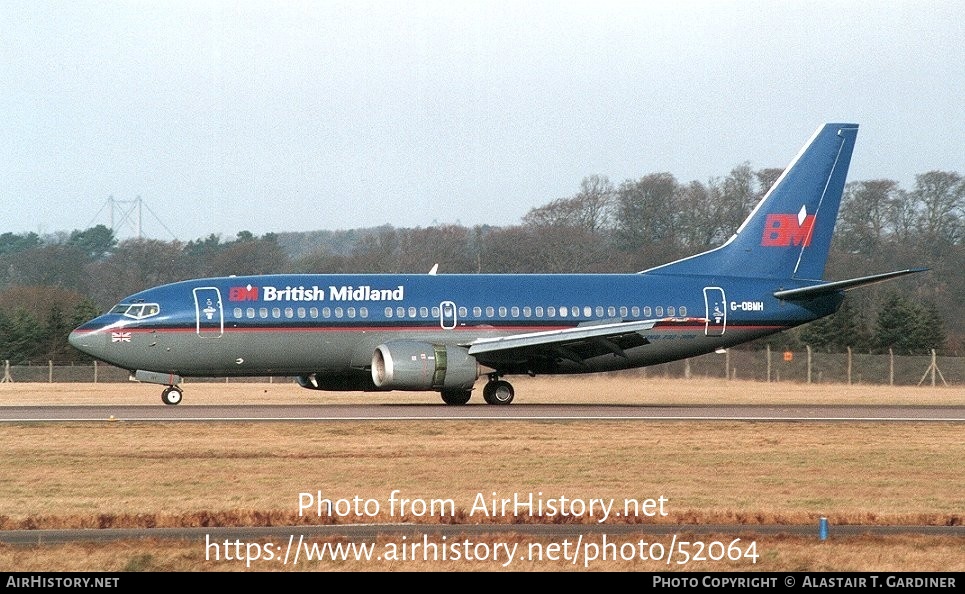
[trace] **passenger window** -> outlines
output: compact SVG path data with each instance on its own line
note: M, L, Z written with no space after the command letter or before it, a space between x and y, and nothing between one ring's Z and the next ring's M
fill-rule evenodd
M256 315L255 313L255 309L253 308L247 308L246 313L246 317L250 319L254 319Z
M285 317L289 319L293 318L294 316L294 309L290 307L289 307L285 309Z
M243 317L243 312L242 308L238 307L240 308L234 308L233 313L233 315L235 319L239 319Z
M326 319L330 318L331 316L331 310L329 307L326 307L322 308L322 317Z
M686 306L680 306L679 311L680 315L683 316L687 316L687 310Z
M620 317L624 317L628 316L628 308L625 306L621 306L620 309Z
M408 314L409 318L415 319L417 314L417 310L415 306L410 306L408 309Z
M524 306L523 309L523 313L524 317L529 318L531 317L532 313L532 308L528 306Z
M535 309L535 311L536 317L541 318L543 317L544 313L543 307L538 305Z
M347 317L351 318L355 318L356 312L355 308L354 307L350 307L346 309Z
M640 315L640 310L639 306L633 306L631 310L631 313L633 317L639 317Z
M486 313L487 317L491 318L495 316L495 311L494 307L490 306L487 306L486 311Z
M340 319L343 317L344 313L342 308L341 307L337 307L335 308L334 309L334 313L336 318Z
M263 308L259 308L259 316L262 320L268 318L268 308L262 307Z
M468 311L466 307L459 307L458 310L458 314L460 318L464 318L468 316Z
M272 317L277 319L281 317L281 309L276 307L272 309Z
M439 318L441 315L441 311L439 307L438 306L434 306L431 311L431 314L433 318Z
M645 306L643 310L644 312L644 316L649 317L652 315L652 310L650 306Z
M604 308L601 306L597 306L596 309L596 316L601 319L604 315Z
M507 309L504 305L499 308L499 316L505 318L507 315Z
M420 310L420 316L423 318L427 318L429 315L429 311L427 307L421 307Z
M313 319L317 319L319 316L319 312L318 308L314 307L311 307L309 311L310 317Z
M670 316L675 316L675 307L673 306L668 306L667 311L667 315Z
M400 306L396 309L397 317L402 318L406 317L405 316L405 308Z
M475 318L479 318L482 317L482 308L477 306L473 308L473 314Z
M664 311L662 306L656 306L655 309L655 313L657 317L663 316Z
M298 317L303 320L306 316L306 309L303 307L299 307L297 311Z
M607 312L608 310L608 316L611 317L615 317L616 315L616 308L613 306L609 306Z
M368 318L368 312L367 307L361 307L359 310L360 317L363 318Z
M386 318L391 318L393 315L393 310L391 306L387 306L385 309L384 313Z
M511 310L511 314L513 318L519 318L520 314L520 309L518 306L514 306Z
M548 306L546 309L547 316L550 317L555 317L556 314L556 310L554 306Z

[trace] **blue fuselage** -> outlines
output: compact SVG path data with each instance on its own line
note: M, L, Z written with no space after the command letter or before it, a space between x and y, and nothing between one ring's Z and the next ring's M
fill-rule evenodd
M590 353L578 361L573 357L545 355L520 358L497 353L479 357L479 363L503 373L569 373L638 367L706 353L805 323L833 312L840 302L840 294L803 304L780 301L771 295L776 290L792 288L785 281L718 276L699 277L640 274L612 275L278 275L200 279L161 286L132 295L111 311L75 329L70 341L100 359L121 367L190 376L296 375L311 373L334 375L366 372L377 345L398 339L465 347L477 339L634 320L659 320L654 327L640 334L642 340L619 352Z

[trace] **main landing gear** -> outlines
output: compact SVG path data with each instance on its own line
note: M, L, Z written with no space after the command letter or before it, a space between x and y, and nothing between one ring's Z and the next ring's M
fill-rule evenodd
M513 401L514 395L514 389L508 381L491 378L484 387L483 392L484 399L488 404L495 405L508 405Z
M489 380L483 390L483 396L486 403L493 405L508 405L514 400L514 389L510 383L504 380L499 380L497 375L491 375ZM443 390L441 393L443 401L449 405L464 405L470 400L471 394L471 390L463 390Z

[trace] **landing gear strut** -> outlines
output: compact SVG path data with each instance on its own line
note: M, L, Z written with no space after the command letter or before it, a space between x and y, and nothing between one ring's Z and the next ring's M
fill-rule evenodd
M182 390L176 386L169 386L162 391L161 399L163 403L167 405L176 405L180 403L182 399Z
M488 404L495 405L508 405L513 401L514 395L514 389L510 383L506 381L497 379L497 376L491 376L489 381L485 386L483 392L484 399Z

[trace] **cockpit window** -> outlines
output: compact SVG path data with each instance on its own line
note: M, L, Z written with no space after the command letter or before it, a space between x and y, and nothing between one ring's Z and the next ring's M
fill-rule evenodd
M157 315L160 311L159 305L151 303L138 303L136 304L117 304L111 311L111 313L123 315L138 320L148 318Z

